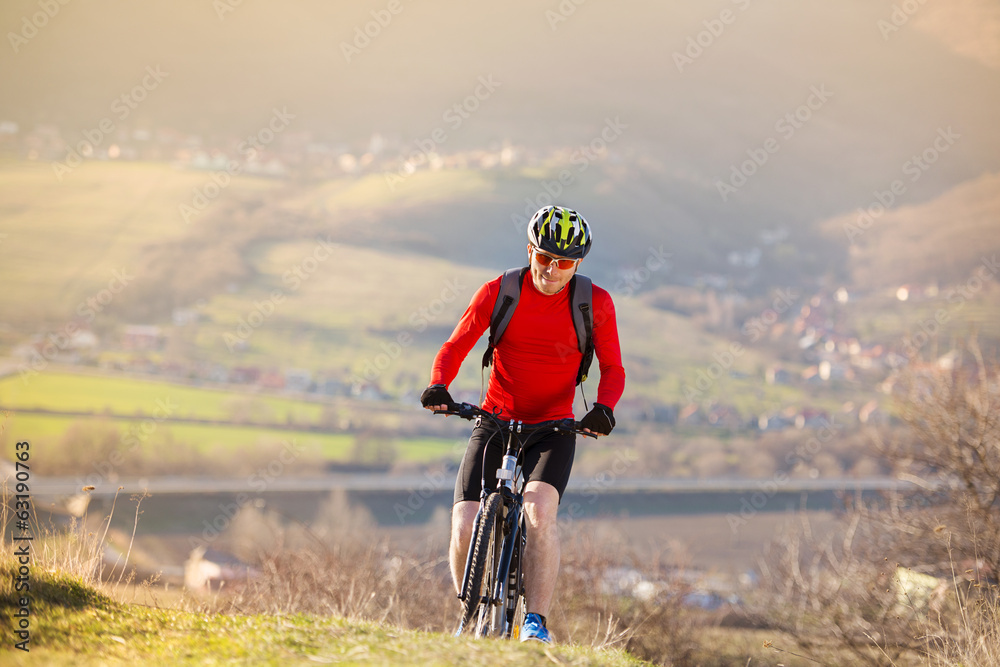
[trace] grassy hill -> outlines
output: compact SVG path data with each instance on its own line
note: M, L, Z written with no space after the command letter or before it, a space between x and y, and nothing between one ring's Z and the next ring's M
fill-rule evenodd
M13 587L14 568L7 563L0 592L0 628L7 639L0 651L8 665L204 664L209 663L278 665L319 663L405 665L466 665L486 662L536 664L552 662L582 666L630 667L646 664L619 650L566 645L546 647L535 644L476 641L329 616L291 615L231 615L193 612L118 602L67 574L33 571L28 652L15 649L13 615L19 608Z
M372 379L394 396L410 400L424 387L432 358L478 285L523 260L523 232L512 220L517 190L557 175L557 164L504 170L460 169L416 172L391 192L380 175L283 181L238 176L201 215L186 225L176 209L207 176L161 163L91 162L58 185L37 164L7 161L0 184L9 213L1 246L0 281L16 287L0 294L6 327L0 334L8 352L39 332L58 332L87 318L104 345L100 363L125 366L134 355L118 349L124 324L160 324L169 342L151 357L167 364L275 369L300 368L350 384ZM583 270L614 292L632 402L659 404L687 401L685 393L735 341L746 349L701 397L734 405L745 416L811 403L832 411L848 400L860 405L876 395L874 386L853 386L826 393L762 382L764 370L778 361L778 348L751 344L739 331L740 319L764 313L769 300L749 301L737 309L728 329L661 304L657 290L701 266L712 267L710 246L685 232L684 223L634 216L617 227L598 227L605 239L588 258ZM861 293L903 279L960 276L958 268L990 249L995 216L994 177L985 176L920 207L893 209L855 241L848 266ZM852 302L850 330L890 342L927 317L934 302L904 304L874 296L872 302ZM781 243L764 249L771 281L783 276L803 294L802 276L814 264L836 266L836 251L797 248ZM947 332L965 336L972 325L991 336L997 327L989 289L982 289L957 308ZM573 187L602 186L606 201L624 201L638 169L609 163L588 168ZM474 400L480 389L479 350L474 350L455 384L457 391ZM315 423L320 406L303 406L300 416L284 405L267 405L264 412L281 423ZM225 445L246 436L191 426L191 437ZM52 392L69 406L104 394L92 387ZM197 321L175 326L171 318L178 307L194 311ZM240 402L232 396L191 403L208 415L220 401ZM824 222L824 234L842 234L848 218ZM331 439L316 446L339 457L345 444ZM671 254L654 272L644 269L655 252ZM703 301L711 290L693 285L686 293ZM128 284L109 285L115 271L128 273ZM658 232L665 242L639 246L635 243ZM627 228L640 234L627 242ZM593 398L597 374L587 390Z
M56 182L47 163L0 161L0 187L4 237L0 246L3 259L0 278L4 285L3 304L4 322L17 326L36 325L40 322L59 327L74 318L95 316L120 307L136 290L136 285L150 279L151 262L162 247L172 247L202 233L185 224L178 212L179 204L190 202L195 187L204 185L206 174L176 170L167 164L142 164L89 163L77 169L63 184ZM245 177L236 181L226 193L238 199L275 187L274 182ZM193 253L181 256L171 269L176 281L203 275L199 257ZM86 303L111 287L116 298L109 303ZM225 262L225 253L212 248L212 266Z
M126 323L153 323L168 327L170 343L155 355L163 361L217 363L227 366L301 367L339 377L377 379L400 395L423 387L433 354L447 336L477 287L507 267L523 262L523 231L510 223L510 217L473 212L480 203L504 199L495 193L510 187L511 178L488 172L419 172L387 201L380 176L309 184L237 179L201 217L186 226L176 214L177 202L186 201L185 189L205 176L176 170L166 164L90 163L78 168L80 178L58 185L48 183L38 166L6 164L10 179L0 179L0 189L22 203L9 220L9 238L0 248L16 261L0 263L0 280L18 287L0 294L0 304L19 342L38 330L59 331L85 314L105 341L116 343ZM641 273L654 250L676 254L672 245L637 248L632 254L614 254L615 231L606 230L609 248L596 248L585 269L615 294L627 365L635 370L629 389L636 397L680 397L680 378L695 376L728 341L706 332L688 318L650 306L633 296L633 284L615 276L643 276L648 282L636 285L640 292L670 278L673 266L660 262L656 271ZM479 393L480 375L473 352L457 384L463 391ZM199 322L174 328L170 317L178 306L197 310ZM755 374L767 361L753 351L737 362L736 370ZM125 269L130 280L113 294L106 293L112 271ZM35 183L30 199L18 200L21 182ZM29 249L45 247L40 259L31 266ZM129 199L134 191L144 192L141 210ZM670 379L644 369L670 369ZM92 301L103 293L111 297L107 305ZM77 207L88 216L82 223L72 213ZM26 279L38 271L46 277L42 282Z

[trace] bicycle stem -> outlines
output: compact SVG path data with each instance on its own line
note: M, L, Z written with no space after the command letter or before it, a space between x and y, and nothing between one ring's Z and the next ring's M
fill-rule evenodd
M502 466L497 471L497 478L500 485L507 487L509 490L514 491L514 485L517 474L517 456L506 453L503 458Z
M523 421L510 421L508 428L509 433L507 449L505 454L502 459L502 465L497 471L498 486L504 486L512 492L515 492L515 482L519 474L517 462L519 452L522 447L518 446L515 450L515 442L520 445L520 442L516 439L515 433L521 433Z

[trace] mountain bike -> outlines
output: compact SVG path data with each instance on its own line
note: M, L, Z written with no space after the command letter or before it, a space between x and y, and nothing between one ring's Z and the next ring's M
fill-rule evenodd
M449 410L435 410L435 414L452 414L470 420L475 419L478 427L486 420L496 429L496 436L507 433L507 447L497 474L498 490L487 489L484 476L480 501L465 566L461 591L458 597L462 601L463 611L456 636L468 631L475 637L509 638L518 634L526 613L524 596L523 559L526 541L525 518L523 512L523 496L525 480L521 472L520 457L524 443L530 435L545 430L570 432L596 438L594 434L580 430L579 423L570 418L530 424L515 420L508 421L468 403L452 405Z

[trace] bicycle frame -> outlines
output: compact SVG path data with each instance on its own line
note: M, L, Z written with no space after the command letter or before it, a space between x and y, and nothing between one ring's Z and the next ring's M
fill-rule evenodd
M483 417L490 418L499 433L507 432L507 447L497 474L498 487L495 492L485 487L485 467L479 507L473 526L473 541L477 542L488 501L495 493L500 499L499 515L490 519L501 523L490 527L495 532L489 539L495 543L491 549L499 551L499 556L494 555L494 562L481 562L481 568L487 568L491 580L491 590L482 591L487 572L477 572L475 586L479 587L478 611L469 605L470 585L475 556L471 541L467 555L459 598L467 605L466 614L459 627L458 634L465 630L467 623L475 618L475 635L480 636L493 635L509 638L516 629L518 602L523 606L523 549L526 537L523 509L523 490L524 482L518 462L524 443L532 433L546 429L557 431L564 430L592 437L597 437L590 433L579 430L579 425L571 419L557 420L535 424L526 424L516 420L508 422L469 404L459 404L455 410L440 411L470 419L477 416L477 426L482 424Z
M497 472L498 488L495 492L500 494L502 501L502 515L500 556L494 573L493 590L486 593L481 602L487 609L482 618L498 611L514 611L500 608L507 604L506 591L511 582L511 564L517 554L519 569L523 562L521 546L524 538L523 509L523 479L520 474L520 468L517 464L523 445L518 436L523 428L523 422L511 421L508 425L507 448ZM464 568L462 590L458 598L464 601L469 597L470 572L474 555L470 544ZM479 508L473 527L473 536L478 533L487 498L494 492L487 488L483 479ZM508 613L501 613L503 627L499 628L501 637L509 638L514 628ZM513 577L518 588L522 587L520 571ZM477 627L477 634L483 633L484 628ZM476 626L483 626L481 617ZM515 598L523 593L516 590ZM481 414L476 425L481 425Z

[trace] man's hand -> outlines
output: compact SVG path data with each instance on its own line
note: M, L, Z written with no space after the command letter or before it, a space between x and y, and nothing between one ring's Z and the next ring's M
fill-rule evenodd
M430 410L448 410L455 402L443 384L435 384L427 387L422 393L420 397L422 406Z
M592 409L580 421L581 430L599 435L608 435L616 424L612 409L602 404L594 403Z

